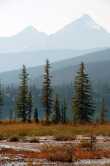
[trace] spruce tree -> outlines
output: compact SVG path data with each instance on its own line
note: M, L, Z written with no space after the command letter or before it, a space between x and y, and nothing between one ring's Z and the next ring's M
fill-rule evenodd
M50 64L48 60L47 59L46 64L44 70L44 74L43 89L43 93L42 91L43 94L42 95L43 105L45 113L45 120L47 124L49 121L49 119L52 107L52 92L51 81L50 68Z
M30 124L31 121L32 115L33 103L31 90L28 95L27 102L27 120Z
M101 105L101 110L100 121L102 124L106 122L107 122L107 115L108 111L106 107L105 99L103 97Z
M83 123L90 122L92 121L95 109L92 96L91 85L89 80L88 75L85 70L85 66L84 63L81 63L80 66L80 68L75 78L74 88L73 105L74 121L74 122Z
M22 71L20 77L20 83L18 95L16 101L17 116L17 118L21 120L22 122L26 122L27 118L27 113L28 99L28 75L27 70L25 65L23 65Z
M61 122L61 118L60 105L59 98L56 94L55 100L54 98L53 111L53 121L54 123L58 123Z
M38 113L38 109L36 107L34 110L34 120L37 124L39 122Z
M62 123L66 123L67 121L66 113L67 111L67 105L65 99L64 102L63 102L61 110L62 114Z

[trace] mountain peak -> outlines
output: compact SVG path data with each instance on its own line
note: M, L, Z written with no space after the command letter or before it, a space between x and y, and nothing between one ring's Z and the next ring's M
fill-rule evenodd
M76 25L77 28L80 28L80 26L83 30L83 28L86 29L92 29L100 31L99 30L106 32L105 31L100 25L98 25L92 17L86 14L85 14L82 16L74 22L73 21L73 25Z
M88 14L85 14L79 19L88 20L86 21L93 20Z
M28 35L26 36L30 35L37 36L35 35L44 36L46 37L47 36L46 33L38 31L34 26L30 25L31 26L26 26L28 27L24 28L24 30L23 30L16 35L18 35L22 36L23 35Z
M27 27L22 31L29 32L37 32L36 28L35 28L31 25Z
M80 22L84 24L88 23L87 24L89 23L94 24L96 24L96 23L91 16L90 16L86 14L85 14L82 16L77 20L76 21L76 22Z

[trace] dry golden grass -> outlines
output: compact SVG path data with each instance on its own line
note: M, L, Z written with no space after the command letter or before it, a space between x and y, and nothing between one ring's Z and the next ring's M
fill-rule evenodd
M10 139L9 138L13 136L22 138L20 137L31 136L55 136L57 138L63 138L65 141L65 137L68 141L68 137L69 139L71 138L72 140L75 136L76 135L89 135L93 134L100 135L105 135L110 136L110 124L102 125L76 125L68 124L62 125L64 124L55 125L49 124L51 125L46 125L31 123L32 124L24 123L12 123L4 122L0 124L0 139L6 138Z

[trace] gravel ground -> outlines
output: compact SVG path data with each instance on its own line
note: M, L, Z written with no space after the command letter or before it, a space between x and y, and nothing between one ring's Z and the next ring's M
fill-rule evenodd
M77 162L71 163L60 163L56 162L56 163L49 162L45 160L38 160L34 159L32 163L30 160L31 159L26 159L26 160L19 156L12 160L13 159L6 157L8 156L0 156L0 166L34 166L110 166L110 159L106 159L90 160L81 160ZM88 140L90 138L88 137L77 136L77 138L76 140L68 141L57 141L53 138L55 137L39 137L39 143L30 143L27 141L25 142L8 142L7 140L1 141L0 142L0 149L4 148L9 149L11 148L17 150L25 150L37 152L40 152L41 150L42 145L53 145L72 144L77 144L81 141L80 140L84 139ZM97 136L97 148L106 149L110 149L110 137ZM27 138L28 141L30 138Z

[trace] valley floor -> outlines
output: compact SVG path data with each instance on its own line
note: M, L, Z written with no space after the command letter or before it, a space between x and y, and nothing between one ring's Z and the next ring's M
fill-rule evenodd
M43 166L48 165L57 166L99 166L101 165L106 166L110 166L110 124L102 125L78 125L76 126L68 124L62 125L51 125L47 126L40 124L30 124L12 123L4 122L0 124L0 166L27 166ZM93 145L94 149L91 149L91 135L96 136L96 141Z

